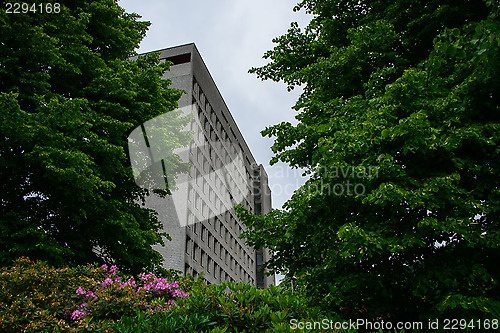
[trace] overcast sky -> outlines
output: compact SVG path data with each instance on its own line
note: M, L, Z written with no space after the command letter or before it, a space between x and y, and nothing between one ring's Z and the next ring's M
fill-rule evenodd
M304 181L300 171L290 169L282 164L270 167L269 162L273 155L270 149L273 139L263 138L260 133L265 127L285 121L294 122L295 111L291 109L298 97L298 91L287 92L285 84L268 81L262 81L247 71L252 67L262 66L267 62L262 57L265 52L273 48L272 39L286 33L292 21L298 22L300 27L305 27L310 17L303 12L292 12L296 2L292 0L255 0L251 1L233 0L185 0L181 1L149 0L120 0L118 4L128 12L134 12L142 16L142 20L151 21L151 26L137 53L142 53L194 42L200 53L256 160L264 165L269 176L274 208L279 208Z

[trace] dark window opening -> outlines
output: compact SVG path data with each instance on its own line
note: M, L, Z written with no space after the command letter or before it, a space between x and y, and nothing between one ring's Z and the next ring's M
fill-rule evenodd
M261 270L257 270L257 288L262 289L265 287L264 277L264 273Z
M173 65L176 65L190 62L191 60L191 53L185 53L187 54L183 54L165 58L166 61L169 61L173 63Z

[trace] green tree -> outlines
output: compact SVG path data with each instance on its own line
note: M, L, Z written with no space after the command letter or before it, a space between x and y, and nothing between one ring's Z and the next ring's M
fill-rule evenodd
M159 64L158 55L141 57L136 61L128 60L144 36L149 23L140 21L138 14L128 14L113 0L95 1L57 1L60 7L51 2L52 13L40 12L41 7L28 0L30 11L23 13L6 13L6 8L0 9L0 173L0 264L5 265L21 255L44 260L57 265L72 265L96 261L115 263L124 270L135 272L146 268L151 269L160 263L161 257L150 246L162 242L160 225L154 213L141 207L141 201L148 192L134 184L127 148L127 137L131 131L145 121L176 108L181 92L168 87L169 83L161 79L169 64ZM182 119L172 125L172 130L184 124ZM173 159L180 169L186 166Z
M253 216L243 209L237 211L251 230L245 235L251 245L270 248L275 255L266 265L271 269L283 271L316 302L345 316L404 320L454 316L458 318L498 318L500 314L499 224L500 202L500 112L498 100L500 68L499 50L500 38L498 1L385 1L303 0L295 9L305 8L314 18L303 31L294 22L286 35L274 39L276 46L265 54L268 65L250 70L261 78L284 82L292 89L301 84L303 92L295 106L298 124L283 123L268 127L261 133L274 139L272 164L280 161L305 169L310 178L280 210L273 210L266 217Z

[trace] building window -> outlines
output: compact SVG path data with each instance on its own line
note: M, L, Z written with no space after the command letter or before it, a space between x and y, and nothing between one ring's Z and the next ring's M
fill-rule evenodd
M197 244L195 243L194 242L192 257L194 261L198 261L197 260L198 249L199 249Z
M189 255L191 252L191 240L188 235L186 238L185 249L185 253Z
M200 104L203 105L205 104L205 96L201 88L199 90L199 96Z
M194 79L193 82L193 95L197 97L199 96L199 88L198 84Z
M202 211L202 216L206 218L207 216L208 218L208 213L209 209L207 204L204 200L203 202Z
M261 266L263 263L263 254L261 251L259 254L258 252L256 256L257 262L257 266Z
M210 186L209 189L209 198L210 202L214 202L215 200L214 192Z

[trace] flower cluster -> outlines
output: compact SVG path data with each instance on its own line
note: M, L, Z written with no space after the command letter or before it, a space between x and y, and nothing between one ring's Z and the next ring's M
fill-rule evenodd
M122 302L129 310L143 310L150 314L167 311L176 306L175 299L189 297L185 291L179 289L179 285L177 281L169 283L166 278L159 278L152 274L141 273L137 282L133 277L123 281L121 277L117 275L117 267L104 265L100 267L107 276L103 281L97 283L95 287L96 291L87 290L82 287L78 287L75 292L76 295L82 298L82 303L71 311L69 316L74 322L92 313L93 316L98 316L101 312L105 314L110 312L108 301L111 297L120 297L114 302ZM116 318L120 316L120 313L115 313Z
M87 308L88 304L85 302L81 304L78 309L74 310L71 315L71 319L73 320L77 320L83 317L87 314L88 309Z
M175 281L169 284L166 278L158 278L153 274L148 274L140 273L139 277L144 285L136 290L139 292L144 291L145 293L149 293L158 296L169 296L169 295L173 298L183 298L188 297L187 293L179 289L178 281Z
M169 300L162 304L152 304L146 312L148 315L152 315L157 312L162 312L169 311L173 306L177 307L177 305L173 300Z
M95 299L99 298L95 295L95 293L91 291L86 291L84 288L80 287L76 289L76 294L80 296L85 295L87 297Z

